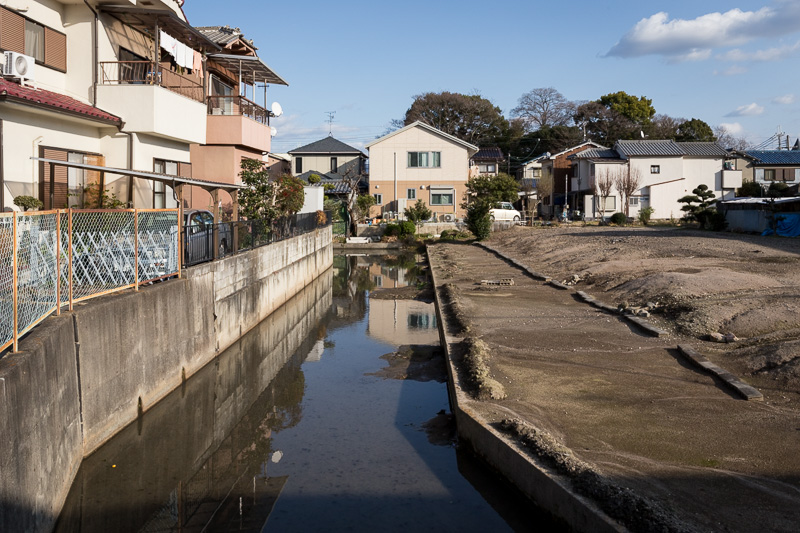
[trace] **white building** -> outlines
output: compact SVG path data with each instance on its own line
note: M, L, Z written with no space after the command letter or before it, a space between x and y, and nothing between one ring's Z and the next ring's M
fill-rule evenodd
M735 188L741 187L741 171L725 169L725 161L730 158L729 153L717 144L709 142L677 142L669 140L619 140L612 150L592 149L583 151L571 156L573 166L570 195L577 198L577 205L584 205L587 216L599 215L599 200L593 192L596 181L600 176L628 174L639 178L639 186L627 201L629 217L636 217L640 209L648 206L654 209L652 217L658 219L681 218L684 213L680 210L683 205L676 200L689 194L701 184L705 184L718 200L734 198ZM606 216L616 212L625 212L619 192L615 187L606 204Z

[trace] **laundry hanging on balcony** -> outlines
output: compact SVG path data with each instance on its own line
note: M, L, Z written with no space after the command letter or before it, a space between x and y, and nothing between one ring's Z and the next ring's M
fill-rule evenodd
M192 69L194 66L194 56L195 52L192 48L187 46L162 30L159 33L159 37L161 48L170 54L174 59L176 64L181 67L188 69Z

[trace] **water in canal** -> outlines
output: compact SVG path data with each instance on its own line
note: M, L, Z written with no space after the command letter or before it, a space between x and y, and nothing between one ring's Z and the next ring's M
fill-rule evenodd
M433 305L418 300L390 299L421 283L413 257L337 256L331 269L148 412L83 462L57 526L59 532L266 531L501 531L552 530L552 524L469 453L456 446ZM383 288L384 298L368 296L374 288Z

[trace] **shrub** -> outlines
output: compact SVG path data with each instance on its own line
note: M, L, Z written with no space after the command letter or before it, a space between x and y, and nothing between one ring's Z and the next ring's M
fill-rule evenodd
M309 184L316 184L320 182L321 181L321 177L319 175L315 174L311 174L308 179Z
M648 207L643 208L639 211L638 215L638 219L642 224L646 226L649 222L653 213L654 213L654 208L648 206Z
M737 197L763 197L763 192L762 187L757 183L753 181L745 182L735 193Z
M316 213L316 222L318 226L324 226L327 222L327 216L325 212L321 210L317 210Z
M31 196L22 195L15 197L13 203L17 206L21 208L26 211L33 209L39 209L43 207L43 203L38 199Z
M478 240L485 240L490 236L492 225L489 215L489 208L487 203L483 202L474 202L467 207L467 227Z
M400 236L410 235L414 234L416 230L416 226L414 222L410 221L402 221L399 225Z
M383 235L386 236L397 236L401 235L401 227L397 224L386 224Z
M781 182L774 182L770 184L767 192L768 196L773 197L784 197L790 194L789 190L789 186L785 183Z
M612 214L610 218L610 223L617 225L623 225L627 222L627 218L624 213L620 212L615 212L617 213Z
M706 222L706 227L714 231L723 231L727 228L728 224L724 214L716 210L714 210L709 216Z

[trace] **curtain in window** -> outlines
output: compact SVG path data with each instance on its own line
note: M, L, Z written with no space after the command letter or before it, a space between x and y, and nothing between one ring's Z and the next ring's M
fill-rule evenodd
M25 54L34 57L37 61L44 62L44 28L36 24L26 20L25 27Z

